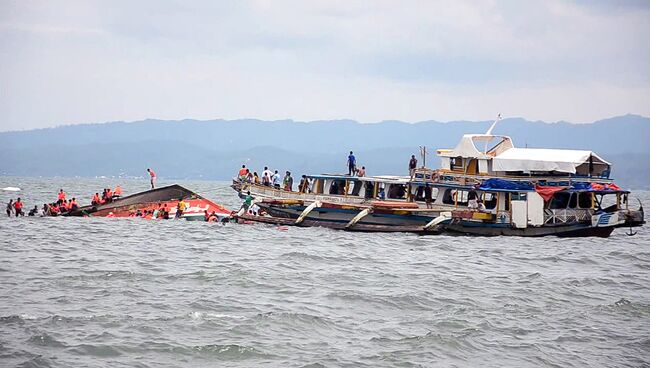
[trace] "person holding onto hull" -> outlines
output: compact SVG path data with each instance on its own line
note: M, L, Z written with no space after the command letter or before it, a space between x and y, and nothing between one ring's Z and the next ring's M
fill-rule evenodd
M349 170L348 173L349 176L353 176L355 172L356 164L356 159L353 153L353 151L350 151L347 161L348 169Z
M149 173L150 177L151 190L155 188L156 174L153 169L147 168L147 172Z

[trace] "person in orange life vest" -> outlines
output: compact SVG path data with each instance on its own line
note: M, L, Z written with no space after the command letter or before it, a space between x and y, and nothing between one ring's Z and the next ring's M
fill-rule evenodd
M114 212L109 212L109 214L105 217L108 218L113 218L116 216L112 213Z
M59 193L58 194L58 200L62 200L65 201L66 197L66 195L64 191L62 190L64 189L60 189Z
M15 216L18 217L20 214L20 216L24 216L24 214L22 210L23 206L23 204L20 197L19 197L13 204L15 212Z
M106 194L107 202L112 202L113 193L112 192L110 188L105 189L107 190Z
M147 171L149 173L150 177L151 189L154 189L155 186L156 174L153 169L148 168Z
M100 204L101 199L98 193L95 193L91 201L91 205L96 205Z
M70 209L74 211L78 209L79 208L78 204L76 200L77 199L73 197L71 201L71 204Z
M54 204L50 206L50 210L52 214L57 215L61 212L60 211L59 204L58 203L54 203Z
M122 196L122 189L120 185L118 184L115 189L113 195L113 199L118 198Z

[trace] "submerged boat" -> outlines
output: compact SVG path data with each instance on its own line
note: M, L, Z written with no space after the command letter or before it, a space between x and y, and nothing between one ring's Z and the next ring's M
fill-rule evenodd
M519 236L609 236L615 228L642 226L645 222L642 204L634 210L629 191L619 188L610 177L612 165L592 151L524 148L515 148L511 137L491 134L492 126L487 134L466 134L454 149L441 149L436 152L442 161L439 169L418 168L411 176L356 177L344 175L308 175L309 184L295 192L235 180L232 187L242 196L249 191L256 199L256 204L267 216L262 216L246 213L238 213L239 217L248 221L273 222L303 226L318 226L357 231L403 231L423 233L449 233L490 236L496 235ZM379 198L384 206L376 206Z
M228 209L207 199L188 189L176 184L168 186L153 189L116 199L111 202L99 205L92 205L81 207L75 211L63 215L65 216L120 217L131 217L139 211L141 212L165 209L169 212L169 217L173 219L176 215L178 205L181 200L185 203L185 208L180 217L187 220L197 220L204 221L204 215L206 210L210 214L214 212L219 220L229 218L231 213Z

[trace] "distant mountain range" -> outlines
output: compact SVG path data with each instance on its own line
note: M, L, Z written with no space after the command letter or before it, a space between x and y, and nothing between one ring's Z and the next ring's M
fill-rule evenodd
M171 179L229 179L243 163L259 173L265 165L281 171L290 170L297 176L303 173L344 172L347 153L353 149L360 165L365 165L369 174L405 174L410 154L417 154L419 145L426 145L431 153L427 159L427 167L437 167L439 163L434 151L439 148L453 148L464 133L483 133L489 128L490 121L475 122L461 121L443 123L434 121L407 123L396 121L366 124L348 120L305 122L248 120L176 121L148 120L133 122L75 125L36 130L0 133L0 174L24 176L144 176L146 167L154 167L161 177ZM519 118L503 119L492 133L512 136L516 146L593 150L614 164L613 175L621 185L631 188L650 188L650 118L633 115L627 115L585 124L532 122Z

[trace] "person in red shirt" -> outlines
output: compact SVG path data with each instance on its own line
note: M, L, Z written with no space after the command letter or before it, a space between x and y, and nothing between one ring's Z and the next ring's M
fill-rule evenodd
M14 206L15 214L16 217L20 216L24 216L24 212L22 211L23 205L21 198L17 198L13 205Z
M148 168L147 171L149 173L150 177L151 189L154 189L155 180L156 178L156 174L152 169Z

